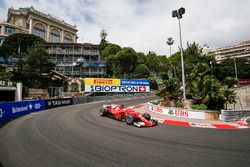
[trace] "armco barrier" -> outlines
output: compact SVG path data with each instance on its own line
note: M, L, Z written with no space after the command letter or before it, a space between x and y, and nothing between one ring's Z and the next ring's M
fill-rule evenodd
M129 97L151 96L153 94L151 93L147 93L143 94L142 93L138 94L132 94L134 95L128 94L122 94L111 96L92 96L86 97L70 98L56 99L38 100L22 101L14 102L0 103L0 123L4 123L5 122L18 117L24 115L34 112L52 108L70 105L83 103L87 103L95 101L100 101L105 100L103 101L110 100L119 99Z
M5 122L23 115L42 110L45 110L45 101L43 100L33 100L31 101L22 101L14 102L0 103L0 122Z
M221 110L221 120L224 121L235 121L239 120L244 117L249 116L250 116L250 110Z

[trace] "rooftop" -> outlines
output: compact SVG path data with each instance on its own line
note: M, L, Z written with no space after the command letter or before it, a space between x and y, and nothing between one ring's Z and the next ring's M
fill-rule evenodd
M10 15L11 14L26 15L27 15L31 12L35 14L39 15L46 18L54 20L59 23L69 27L75 30L76 30L76 25L72 25L67 23L63 20L60 20L54 17L53 17L49 14L45 14L37 10L32 6L30 7L15 9L13 7L9 8L8 13L8 19Z

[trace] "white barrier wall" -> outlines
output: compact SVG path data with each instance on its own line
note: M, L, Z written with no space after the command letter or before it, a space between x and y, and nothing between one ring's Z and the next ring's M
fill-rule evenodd
M184 109L172 108L168 108L156 105L154 105L150 103L148 103L149 107L149 110L156 113L161 114L172 116L179 117L188 118L205 119L205 112L203 111L196 111Z

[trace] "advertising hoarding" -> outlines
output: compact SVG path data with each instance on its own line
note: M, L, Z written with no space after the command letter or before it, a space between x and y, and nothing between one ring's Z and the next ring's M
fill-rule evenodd
M38 111L46 109L45 108L45 101L43 100L34 100L30 101L22 101L16 102L0 103L0 122L9 120L29 113Z
M86 78L84 79L85 85L85 92L149 92L150 90L150 84L149 80L138 80L120 79L102 78Z
M73 102L72 98L64 98L62 99L51 99L45 100L46 108L47 109L58 107L70 105L74 104L73 103Z

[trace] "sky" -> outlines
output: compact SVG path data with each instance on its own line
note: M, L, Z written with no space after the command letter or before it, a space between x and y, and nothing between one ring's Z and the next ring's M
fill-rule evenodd
M177 52L180 45L178 22L177 18L172 18L172 11L184 7L186 11L181 21L183 47L187 48L187 42L197 42L202 47L205 43L212 49L234 45L246 40L250 40L250 23L249 19L250 13L250 0L160 0L0 0L0 21L6 20L8 8L13 7L16 9L20 7L29 7L33 6L35 9L71 24L77 26L78 32L78 43L87 43L100 44L100 33L102 29L105 29L108 35L106 40L112 43L116 43L122 47L132 47L138 52L148 53L150 50L160 55L165 55L169 56L170 50L166 42L169 37L173 38L175 42L172 46L172 53Z

